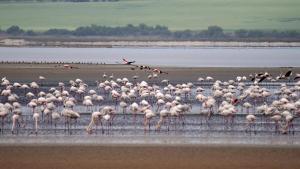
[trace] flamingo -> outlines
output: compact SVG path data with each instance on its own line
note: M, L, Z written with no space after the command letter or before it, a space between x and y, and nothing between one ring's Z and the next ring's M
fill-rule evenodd
M92 129L95 124L96 128L95 133L97 133L97 129L98 123L100 123L102 128L102 135L104 132L101 119L102 119L104 115L105 115L103 111L96 111L98 112L93 112L91 116L91 120L89 124L86 128L86 131L90 134L92 133Z
M41 87L43 84L43 82L46 78L43 76L39 76L40 84Z
M220 115L222 115L223 116L225 121L225 125L224 127L225 129L229 127L228 126L229 120L231 120L230 124L232 125L233 123L234 115L236 112L236 111L235 107L231 104L225 101L224 101L219 108Z
M103 118L107 123L107 125L108 123L107 128L110 128L112 126L116 111L113 107L109 106L105 106L101 111L102 111L104 115Z
M276 114L270 117L270 118L273 122L274 120L275 126L275 133L279 133L279 123L282 118L283 117L279 114Z
M147 130L147 125L148 127L148 131L150 131L151 121L152 118L156 115L153 111L149 109L150 107L150 105L147 106L142 108L141 111L143 114L144 112L144 131L146 134Z
M71 130L72 118L74 121L75 126L74 127L76 128L77 119L81 116L80 115L79 113L74 111L70 109L64 109L61 113L61 115L65 117L65 129L67 125L67 128L69 133L72 134Z
M37 136L38 132L38 128L40 127L38 127L40 115L39 114L36 110L33 114L33 117L35 129L35 133Z
M11 131L13 135L14 133L14 131L16 127L20 128L21 126L21 119L22 121L21 117L21 113L20 109L16 109L15 111L14 109L14 113L12 117L12 126ZM17 134L18 132L20 130L17 130Z
M292 133L294 136L294 127L293 123L294 117L289 111L284 111L283 113L282 111L283 118L284 116L285 124L282 125L281 132L282 134L286 134L290 132L290 129L292 129Z
M158 112L161 106L163 106L165 103L166 102L162 99L158 99L157 103L157 107L156 112Z
M57 123L60 118L60 114L57 112L52 112L52 113L51 117L54 122L55 129L55 133L56 133Z
M168 110L164 109L162 110L161 110L159 114L160 114L160 118L156 126L156 130L159 131L160 131L161 126L165 121L165 119L169 116L170 112ZM167 129L169 132L169 124L167 124Z
M120 106L122 109L123 115L123 119L125 119L125 115L127 106L128 106L126 102L122 101L120 102Z
M249 102L245 102L243 105L244 108L245 106L247 114L249 114L249 110L252 106Z
M88 111L92 110L93 103L92 102L91 98L89 97L87 98L85 98L83 102L84 103L82 104L86 106L86 110Z
M206 99L203 104L203 108L209 109L209 111L207 115L207 120L205 121L208 121L210 119L213 114L213 107L215 106L215 102L216 102L214 98L213 97L210 97L206 98Z
M253 128L255 134L256 134L255 127L256 116L252 114L248 114L246 117L246 123L247 121L246 125L247 127L246 132L248 132L248 130L251 134L251 128Z
M133 116L133 120L135 127L136 125L136 116L139 110L139 105L135 102L131 104L130 107L131 112L132 111Z
M5 116L6 118L8 114L8 110L3 106L5 105L0 105L0 111L1 125L1 132L3 135L4 131L4 124Z

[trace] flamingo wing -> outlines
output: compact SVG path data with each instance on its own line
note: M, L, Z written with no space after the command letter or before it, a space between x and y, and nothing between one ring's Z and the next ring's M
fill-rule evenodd
M123 61L128 62L124 57L123 60Z

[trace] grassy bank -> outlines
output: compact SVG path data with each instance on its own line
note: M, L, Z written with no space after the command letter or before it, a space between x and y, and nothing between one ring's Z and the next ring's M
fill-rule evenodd
M5 29L12 25L18 25L24 29L45 30L52 28L74 29L79 26L84 26L92 24L111 26L124 26L130 23L136 25L143 23L150 25L164 25L170 28L170 30L183 30L187 29L196 30L202 30L212 25L218 25L222 27L227 31L239 29L256 29L267 30L271 29L282 30L295 30L300 28L300 20L299 15L300 5L300 1L296 0L254 0L250 1L230 0L214 0L210 1L206 0L190 0L186 1L178 0L166 0L162 1L156 0L124 0L116 2L75 3L68 3L62 2L54 3L50 2L44 3L36 3L32 2L22 3L0 3L0 25L1 29Z

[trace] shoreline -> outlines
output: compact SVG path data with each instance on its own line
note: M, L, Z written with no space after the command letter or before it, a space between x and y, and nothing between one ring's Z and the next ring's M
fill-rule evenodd
M300 42L250 42L228 41L174 41L148 40L150 41L142 40L101 40L95 39L97 40L91 39L54 39L56 38L50 39L38 39L40 38L35 39L17 38L0 38L0 47L57 47L66 48L70 47L81 48L123 48L128 47L128 48L132 47L141 48L190 48L213 47L225 47L248 48L258 48L262 47L263 48L276 47L280 48L281 47L300 47Z
M113 144L109 143L105 144L71 144L73 143L59 144L52 143L46 144L41 144L37 143L39 144L0 144L0 151L1 153L1 148L6 147L35 147L39 148L48 147L130 147L128 148L133 147L131 148L137 147L141 148L146 147L168 147L172 148L181 147L192 147L201 148L205 147L216 148L251 148L270 149L278 149L276 148L285 149L295 149L300 150L300 146L296 145L264 145L244 144L209 144L211 143L203 144L128 144L124 143L120 144Z
M21 64L14 63L10 64L0 63L0 77L6 77L12 81L25 82L29 82L37 80L40 75L46 77L48 82L52 82L67 81L71 79L81 78L85 81L95 82L95 80L104 80L102 77L103 73L109 75L113 74L115 78L121 78L125 77L130 78L134 76L139 76L139 80L146 80L149 82L158 82L164 79L170 80L170 82L174 82L178 83L183 82L195 82L200 77L212 76L216 79L223 80L227 80L234 79L238 76L248 76L250 74L267 71L271 74L275 75L279 75L280 73L288 70L288 68L275 67L271 68L255 67L184 67L155 67L167 72L169 74L161 74L158 78L154 79L148 79L149 72L147 72L140 70L130 70L131 66L125 65L105 65L98 64L100 65L92 64L93 65L85 64L70 64L79 68L77 69L67 69L63 68L62 64L26 64L19 63ZM294 73L300 73L300 67L294 67L293 69Z
M16 168L29 169L42 168L46 169L61 168L67 169L88 168L111 168L150 169L176 169L182 168L197 169L201 168L230 169L234 168L271 169L279 169L283 166L286 168L297 168L300 163L297 158L300 154L300 148L270 147L238 147L224 146L220 147L210 146L128 146L124 145L122 146L35 146L0 146L0 165L4 168Z

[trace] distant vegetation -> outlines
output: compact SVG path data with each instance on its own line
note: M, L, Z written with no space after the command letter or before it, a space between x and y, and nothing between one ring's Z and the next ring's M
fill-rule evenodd
M85 37L89 36L110 37L159 37L160 40L223 40L227 41L234 40L245 40L243 41L263 40L270 41L268 40L280 41L284 40L291 41L300 41L300 31L279 31L275 30L271 31L255 30L246 30L242 29L231 32L224 32L222 28L218 26L209 26L206 30L198 31L187 30L179 31L170 31L167 26L162 26L158 25L153 27L142 24L135 26L130 24L123 27L112 27L93 25L89 26L79 27L75 30L59 29L50 29L46 31L41 32L37 32L32 30L24 30L18 26L12 26L5 30L0 30L0 34L4 35L15 36L45 36L62 37L74 36Z

